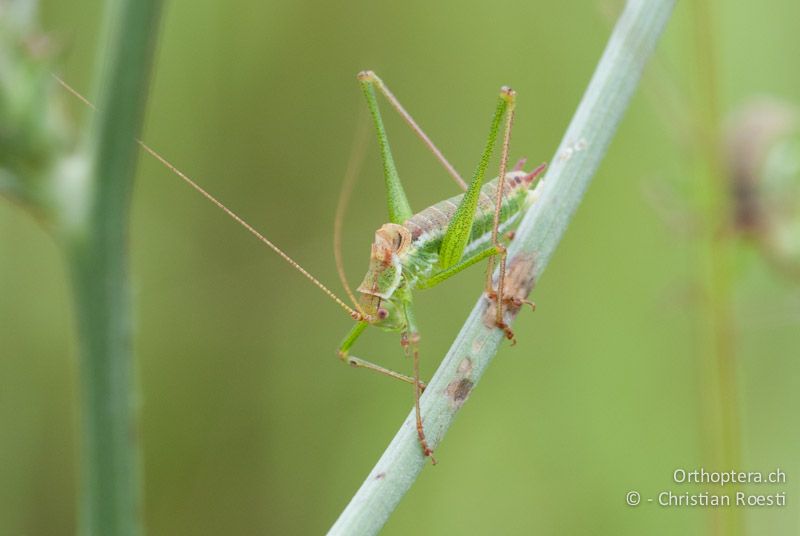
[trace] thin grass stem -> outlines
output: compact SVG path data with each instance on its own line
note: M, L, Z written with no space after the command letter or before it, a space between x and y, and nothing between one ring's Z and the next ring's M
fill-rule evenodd
M107 3L104 31L106 40L100 48L96 103L97 109L82 141L81 156L86 161L86 176L74 183L69 218L62 229L72 281L79 336L81 435L81 480L79 530L80 534L132 536L142 534L140 454L132 336L132 318L128 271L128 232L129 208L138 148L136 141L140 133L161 5L160 0L113 0Z

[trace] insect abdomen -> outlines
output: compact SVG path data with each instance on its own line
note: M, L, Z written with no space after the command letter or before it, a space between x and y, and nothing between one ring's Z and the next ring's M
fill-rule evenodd
M412 245L420 250L437 253L446 230L464 194L442 201L417 213L403 224L411 233ZM501 206L500 219L501 225L516 215L524 208L528 189L531 183L528 173L519 171L507 173ZM467 249L471 249L475 242L491 232L493 225L498 179L494 179L482 187Z

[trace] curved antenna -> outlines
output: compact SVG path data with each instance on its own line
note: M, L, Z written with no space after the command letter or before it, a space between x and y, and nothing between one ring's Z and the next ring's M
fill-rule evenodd
M134 140L147 152L173 173L184 181L199 193L223 211L234 220L265 244L289 264L303 275L345 310L354 319L358 321L364 321L368 319L363 313L350 307L342 300L292 258L240 217L200 186L148 145L139 139ZM97 109L90 101L55 74L51 73L52 77L69 92L93 110Z
M342 251L342 230L344 218L356 180L359 176L364 159L367 139L368 122L366 113L362 110L358 117L357 127L344 178L339 194L334 221L333 243L335 260L338 276L348 296L358 311L364 314L348 282L344 266Z

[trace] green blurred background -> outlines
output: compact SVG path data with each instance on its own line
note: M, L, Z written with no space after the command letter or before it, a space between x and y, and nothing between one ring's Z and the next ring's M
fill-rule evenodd
M520 343L502 350L438 451L439 467L427 468L386 526L385 534L706 534L723 527L728 510L625 505L625 492L716 490L672 483L674 469L786 470L787 484L746 488L754 492L786 491L788 507L739 510L750 534L796 534L800 525L800 429L792 415L800 402L800 286L773 270L752 248L736 245L732 293L742 459L737 467L720 467L713 345L704 290L709 282L702 234L685 231L706 191L695 148L671 106L693 118L700 72L695 5L681 1L659 47L658 63L634 101L582 205L534 295L539 311L521 315L515 327ZM520 94L511 157L528 156L533 164L551 158L605 45L619 2L289 2L174 0L167 3L143 138L338 291L331 242L333 213L363 101L354 74L367 67L379 73L463 175L475 166L500 84L512 85ZM340 365L334 351L352 321L305 280L151 158L141 156L131 232L145 472L145 519L149 534L313 534L327 530L355 491L412 406L412 390L387 379ZM0 223L0 535L73 534L77 484L76 339L64 262L50 238L22 209L2 200ZM799 103L800 5L794 0L716 2L712 7L718 104L724 114L758 93ZM42 0L43 27L63 45L63 77L81 91L89 93L102 5L98 0ZM481 290L482 270L477 268L417 297L425 377L430 377ZM345 225L345 258L351 283L364 275L372 233L387 219L377 146L373 139ZM399 119L387 111L386 120L400 173L415 210L454 194L455 186ZM410 370L395 335L378 332L365 335L357 352L399 370ZM86 110L69 101L77 125L86 120Z

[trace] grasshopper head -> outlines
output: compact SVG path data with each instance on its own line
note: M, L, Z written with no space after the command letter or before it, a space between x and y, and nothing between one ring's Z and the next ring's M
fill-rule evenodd
M357 289L361 296L361 307L363 312L374 319L373 324L392 330L401 329L406 325L402 307L398 306L392 298L403 281L402 257L411 245L411 234L407 229L400 225L388 222L376 231L371 251L369 268L362 282Z

